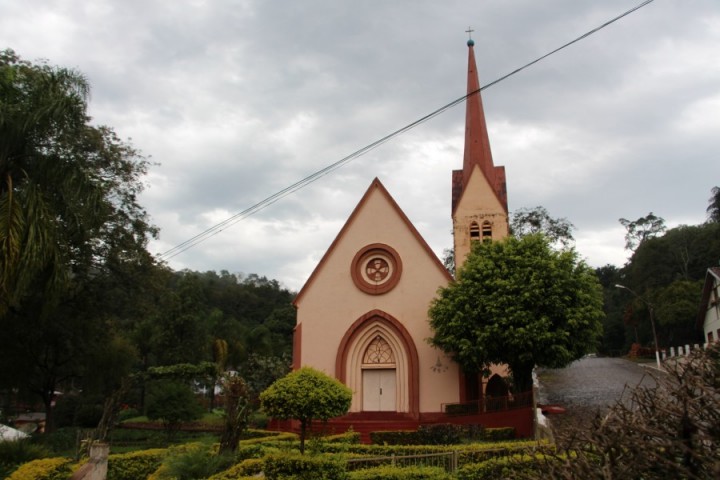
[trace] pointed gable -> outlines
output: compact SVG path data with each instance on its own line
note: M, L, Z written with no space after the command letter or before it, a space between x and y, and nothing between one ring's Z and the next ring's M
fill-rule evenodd
M387 190L379 179L375 178L326 252L298 294L293 303L297 308L318 279L326 271L331 258L342 250L343 257L340 262L341 266L347 263L347 268L335 269L327 274L337 276L347 281L351 275L350 263L355 253L368 245L385 244L398 249L401 243L413 243L416 251L421 253L446 282L451 280L450 274ZM421 263L419 258L406 258L410 252L400 251L400 257L414 263ZM352 251L353 255L345 254Z

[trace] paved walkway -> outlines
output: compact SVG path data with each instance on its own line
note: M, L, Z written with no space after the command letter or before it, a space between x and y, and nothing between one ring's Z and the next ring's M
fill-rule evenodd
M538 403L557 404L567 409L566 413L550 416L551 424L557 433L562 433L573 427L589 423L596 412L605 410L619 400L629 398L629 390L637 386L655 386L655 381L649 373L656 371L653 364L638 364L622 358L613 358L594 357L580 359L564 369L538 369L539 391Z

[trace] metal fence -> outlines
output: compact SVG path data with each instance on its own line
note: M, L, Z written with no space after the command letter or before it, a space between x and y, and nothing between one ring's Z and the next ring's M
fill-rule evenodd
M444 468L446 472L455 473L458 467L458 452L454 451L450 452L445 452L428 454L408 455L398 456L394 455L381 457L359 458L348 459L348 471L369 468L379 466L388 465L404 467L409 466L432 466Z

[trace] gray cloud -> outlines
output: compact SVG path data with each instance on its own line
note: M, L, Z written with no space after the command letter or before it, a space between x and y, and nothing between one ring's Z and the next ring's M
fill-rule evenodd
M396 2L258 1L95 2L32 0L23 5L0 1L0 46L13 48L26 59L47 58L53 64L76 67L87 75L93 85L91 112L96 122L109 125L155 162L143 200L162 232L152 249L160 253L465 93L466 29L472 25L481 83L487 83L544 54L639 3L635 0L472 1L468 0ZM720 183L717 153L720 149L720 66L716 60L720 34L720 6L713 0L689 2L658 1L482 93L496 162L507 167L510 209L543 205L554 215L566 217L578 227L578 250L593 266L625 261L619 217L636 218L652 210L672 224L702 222L711 187ZM412 130L169 261L174 268L259 273L299 289L374 177L378 176L438 254L451 244L449 210L450 171L461 164L464 110L461 105Z

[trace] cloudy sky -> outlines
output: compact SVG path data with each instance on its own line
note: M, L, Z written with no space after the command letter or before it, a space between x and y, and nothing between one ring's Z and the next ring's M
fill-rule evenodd
M162 233L150 250L160 254L303 178L464 95L467 63L466 29L472 26L481 84L489 83L639 4L642 0L368 0L364 1L154 0L0 0L0 48L11 48L27 60L43 59L82 71L92 84L90 112L95 123L109 125L157 164L151 169L142 201ZM510 210L543 205L554 217L565 217L576 226L577 251L593 266L622 265L627 258L620 218L636 219L652 211L671 225L703 223L711 188L720 184L720 3L716 0L656 0L631 15L482 93L495 163L506 167ZM171 267L265 275L292 289L300 288L374 177L378 176L438 255L451 244L450 172L462 164L464 108L463 104L413 129L167 261Z

